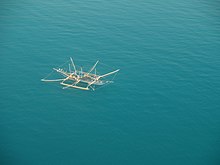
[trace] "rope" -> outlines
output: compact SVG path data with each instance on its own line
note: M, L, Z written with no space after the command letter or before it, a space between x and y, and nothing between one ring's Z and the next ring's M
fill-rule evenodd
M53 70L43 79L46 79L52 75L55 71ZM58 68L62 67L63 66L68 62L69 62L69 60L64 63L58 66Z

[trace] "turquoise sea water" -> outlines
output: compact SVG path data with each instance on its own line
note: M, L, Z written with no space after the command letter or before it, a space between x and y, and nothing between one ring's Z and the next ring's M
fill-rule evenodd
M48 1L18 0L16 1L0 1L0 72L1 76L0 87L0 165L7 165L89 165L159 165L163 164L172 165L220 165L220 83L220 8L220 2L216 0L190 0L182 1L170 0L166 1L128 0L115 1L99 0L74 1L68 0ZM64 90L57 84L44 83L40 81L53 68L68 60L70 56L76 60L90 60L92 65L97 59L106 64L121 69L113 84L94 92L71 89Z

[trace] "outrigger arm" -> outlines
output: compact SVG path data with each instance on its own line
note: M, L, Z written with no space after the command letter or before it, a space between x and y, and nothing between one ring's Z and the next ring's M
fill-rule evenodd
M88 88L98 80L93 80L95 81L90 82L87 86L86 88ZM93 88L93 90L94 90L94 89Z
M63 81L59 84L67 86L62 88L65 89L71 87L76 87L76 83L77 85L80 81L81 80L77 80L77 81L70 85L63 82Z
M63 81L65 79L57 79L51 80L41 79L41 81L48 82L52 82Z
M98 76L98 78L102 78L110 75L115 73L119 71L121 69L117 69L117 70L104 74L105 75Z

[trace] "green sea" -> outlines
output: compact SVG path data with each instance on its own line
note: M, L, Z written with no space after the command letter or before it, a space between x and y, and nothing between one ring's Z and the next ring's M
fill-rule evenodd
M175 0L162 1L146 0L113 0L109 1L105 0L58 0L54 1L44 0L0 0L0 73L1 77L0 86L0 165L220 165L220 159L220 7L220 0L187 0L183 1ZM120 71L114 79L114 83L95 91L85 91L69 88L64 90L59 83L46 83L39 81L56 67L67 61L70 57L74 58L75 63L85 60L92 66L97 60Z

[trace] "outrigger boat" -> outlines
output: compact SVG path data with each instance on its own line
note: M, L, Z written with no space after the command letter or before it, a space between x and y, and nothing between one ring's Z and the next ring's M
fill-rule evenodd
M72 58L70 58L69 71L65 71L64 69L58 68L53 68L53 70L61 74L61 75L65 77L61 79L45 79L47 78L41 79L41 81L48 82L60 82L61 85L66 86L62 88L65 89L70 87L84 90L91 90L89 89L95 90L95 86L100 86L105 85L109 83L111 83L114 81L108 81L103 79L106 77L112 75L118 72L119 70L119 69L112 71L102 75L97 75L96 68L96 67L99 62L99 61L96 62L88 72L86 72L82 71L82 66L78 71L74 63ZM73 67L73 72L72 70ZM94 74L93 72L94 70Z

